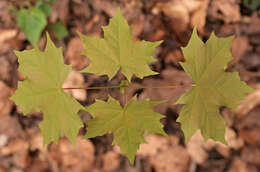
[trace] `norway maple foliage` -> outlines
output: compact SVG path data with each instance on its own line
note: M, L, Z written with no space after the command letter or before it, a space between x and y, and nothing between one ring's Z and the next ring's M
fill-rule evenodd
M217 38L213 32L208 41L204 44L197 34L196 28L194 29L188 45L182 49L186 60L186 62L180 64L188 75L192 78L195 83L195 86L185 93L176 103L179 104L185 104L181 112L177 121L181 123L181 127L184 132L186 142L188 142L191 136L199 129L205 140L210 139L226 143L224 136L225 134L225 119L220 115L219 110L220 106L224 106L235 109L239 102L245 97L246 93L253 91L245 82L241 81L237 72L225 72L228 62L232 60L232 57L230 49L230 44L234 36L232 36L225 38Z
M113 144L120 146L120 151L126 155L129 159L131 163L133 163L136 152L138 149L140 144L145 143L144 134L147 133L157 133L162 135L167 136L163 129L163 125L160 123L160 119L164 117L164 116L160 114L153 111L152 108L157 105L162 103L166 101L160 101L158 102L146 100L141 101L137 101L136 96L128 103L122 108L119 102L111 97L110 96L107 102L98 100L93 104L85 109L95 118L92 120L88 120L87 123L88 124L86 138L90 138L103 135L109 133L113 133Z
M63 57L61 48L57 49L51 40L47 33L47 43L44 53L37 48L20 52L16 51L15 53L18 57L19 67L19 71L26 77L26 81L18 81L18 87L15 93L10 99L14 101L22 110L25 115L34 111L43 112L43 120L40 124L44 144L47 144L54 140L56 144L61 136L66 136L74 144L75 144L79 129L84 126L77 113L81 109L85 109L74 98L63 91L62 86L71 69L71 65L65 65L63 61Z
M157 133L167 136L160 121L164 116L153 111L151 108L165 101L154 102L148 100L138 101L136 96L122 107L119 102L110 96L106 102L98 100L93 104L87 107L80 105L74 98L63 91L62 85L71 69L71 65L64 65L61 48L57 49L47 34L47 42L45 51L41 51L37 48L20 52L16 51L15 53L18 57L19 67L19 71L26 77L26 81L19 81L17 90L11 98L22 109L25 114L35 111L39 111L43 113L43 120L40 125L45 145L55 140L56 144L61 136L65 136L74 144L79 130L83 124L77 113L81 109L87 111L92 115L93 119L86 121L87 125L87 133L85 138L89 138L103 135L108 133L112 133L114 137L113 144L118 145L122 153L126 155L132 164L140 144L145 143L144 133ZM200 130L205 140L210 138L225 143L224 135L225 133L225 121L219 112L219 106L225 106L234 109L239 102L244 98L246 93L253 90L240 80L238 73L234 72L225 72L227 64L232 58L230 51L230 42L233 37L223 38L218 38L213 34L205 44L200 40L195 29L187 47L183 48L184 56L187 61L181 64L185 71L195 82L195 86L185 93L176 103L181 104L185 104L178 119L181 124L187 143L196 130ZM109 25L104 27L104 38L91 37L79 34L83 41L85 48L84 54L91 60L91 64L81 72L87 72L99 75L108 75L110 80L120 69L129 82L133 75L142 78L148 76L158 74L149 68L148 64L155 61L152 55L157 47L161 42L134 41L131 34L132 29L127 23L119 8L114 17L110 21ZM121 87L127 87L130 85L127 84Z
M101 75L107 75L110 79L121 69L122 74L130 81L131 77L134 75L140 78L147 76L159 74L151 70L147 64L148 64L157 60L152 57L156 47L162 43L162 41L154 42L143 41L135 42L132 37L132 30L129 26L126 20L118 8L118 9L115 15L110 21L108 26L103 27L104 33L104 38L92 37L86 36L79 34L83 41L85 48L84 54L89 58L91 62L89 66L82 71L96 74Z

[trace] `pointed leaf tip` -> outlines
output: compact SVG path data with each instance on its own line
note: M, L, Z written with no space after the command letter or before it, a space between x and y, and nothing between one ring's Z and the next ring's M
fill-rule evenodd
M116 13L118 13L122 14L120 7L118 7L116 11Z

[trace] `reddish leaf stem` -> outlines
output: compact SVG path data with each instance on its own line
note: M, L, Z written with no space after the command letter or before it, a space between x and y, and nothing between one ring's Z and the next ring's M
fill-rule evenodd
M182 88L196 86L193 84L185 84L181 85L175 85L159 86L144 86L140 85L140 86L133 85L125 86L128 88L135 88L139 89L146 88L165 88L169 89L178 88ZM103 89L114 88L118 88L123 87L118 85L116 86L109 86L93 87L77 87L79 88L74 87L62 88L63 89L83 89L88 90Z

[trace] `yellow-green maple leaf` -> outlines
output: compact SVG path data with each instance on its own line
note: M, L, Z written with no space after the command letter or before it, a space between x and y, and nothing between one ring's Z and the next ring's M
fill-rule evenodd
M194 29L188 45L182 49L186 60L187 61L181 64L187 74L192 78L195 83L195 86L184 94L176 103L179 104L185 104L181 111L181 112L177 121L181 122L181 126L187 142L188 142L191 136L199 129L205 141L210 138L214 140L226 143L224 138L225 130L225 121L219 112L219 107L224 106L235 109L238 103L244 98L246 93L251 92L253 89L246 85L240 78L237 72L225 72L227 64L232 58L230 50L230 44L233 37L221 38L216 37L213 32L208 41L204 44L197 35L196 29Z
M37 48L30 50L26 50L22 52L16 51L14 52L18 57L19 67L19 71L26 77L26 81L18 81L18 87L15 93L10 99L12 100L23 110L24 114L27 114L34 111L38 111L43 112L43 121L39 124L42 132L44 145L53 141L58 142L59 137L65 135L74 145L75 143L79 128L83 127L82 122L77 113L80 109L84 109L73 97L65 93L62 89L62 85L64 82L71 69L71 65L65 65L63 61L62 48L57 49L47 33L47 43L44 53Z
M151 108L165 101L157 101L159 102L145 100L141 101L137 101L135 96L123 109L120 105L119 102L110 97L107 102L98 100L97 99L95 103L85 109L95 118L92 120L88 120L87 123L88 124L86 138L90 138L103 135L107 133L113 133L114 137L113 144L120 146L120 151L128 157L131 163L135 162L134 161L135 155L138 149L140 144L146 143L144 137L144 133L158 133L167 136L163 129L163 125L160 123L160 119L164 117L164 116L160 114L153 111Z
M152 56L154 52L156 47L161 44L162 41L154 42L143 41L137 42L133 41L132 34L131 35L132 30L118 8L118 9L115 15L110 21L108 26L103 27L104 33L104 39L102 38L85 36L81 34L79 34L83 40L85 48L84 54L90 59L91 63L86 69L82 70L82 72L86 72L93 73L99 75L108 75L110 80L121 68L121 71L126 77L129 81L133 74L140 78L147 76L158 74L158 73L151 70L147 64L156 61Z

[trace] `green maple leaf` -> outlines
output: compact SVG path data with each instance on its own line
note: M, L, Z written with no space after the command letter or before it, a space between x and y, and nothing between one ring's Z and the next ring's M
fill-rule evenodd
M87 123L88 124L86 138L90 138L103 135L107 133L113 133L114 136L113 143L114 144L119 146L122 153L124 153L129 159L132 164L134 161L135 154L138 149L140 144L146 143L144 137L144 133L158 133L167 136L163 129L163 125L160 123L160 119L164 117L164 116L160 114L153 111L151 108L165 101L152 102L147 100L141 101L137 101L135 96L123 109L117 101L110 97L107 102L98 100L97 99L95 103L85 109L95 118L92 120L88 120Z
M40 127L42 132L44 144L48 144L49 142L54 141L57 143L60 136L65 135L74 145L75 143L79 128L84 127L77 113L80 109L84 109L73 97L65 93L62 89L62 85L64 82L71 69L71 65L65 65L63 61L62 48L57 49L47 34L47 44L44 52L43 52L36 48L31 50L26 50L22 52L16 51L14 52L18 57L19 67L19 71L26 77L26 81L18 81L18 88L15 93L10 99L14 101L23 111L26 114L35 111L39 111L43 112L43 122L40 123Z
M134 42L131 34L132 30L118 8L118 9L114 17L110 21L108 26L103 27L104 33L104 38L92 37L85 36L79 33L80 36L83 40L86 51L84 53L91 61L90 65L85 69L82 72L94 73L98 75L107 75L111 79L121 68L121 72L130 80L133 74L140 78L147 76L158 74L158 73L151 70L147 64L156 61L152 56L154 52L156 47L162 43L162 41L154 42L143 41L139 42Z
M251 92L253 89L246 85L240 78L237 72L225 72L227 64L232 58L230 50L230 44L233 36L225 38L217 38L213 32L208 41L204 44L197 35L196 29L194 29L189 43L187 47L183 48L183 51L186 62L181 64L187 74L192 78L195 83L195 86L184 94L176 103L179 104L185 104L177 121L182 123L181 124L182 129L186 138L187 143L191 137L199 128L205 141L210 138L214 140L226 143L224 138L225 130L225 120L220 114L219 107L223 106L235 109L238 103L244 98L246 93Z

